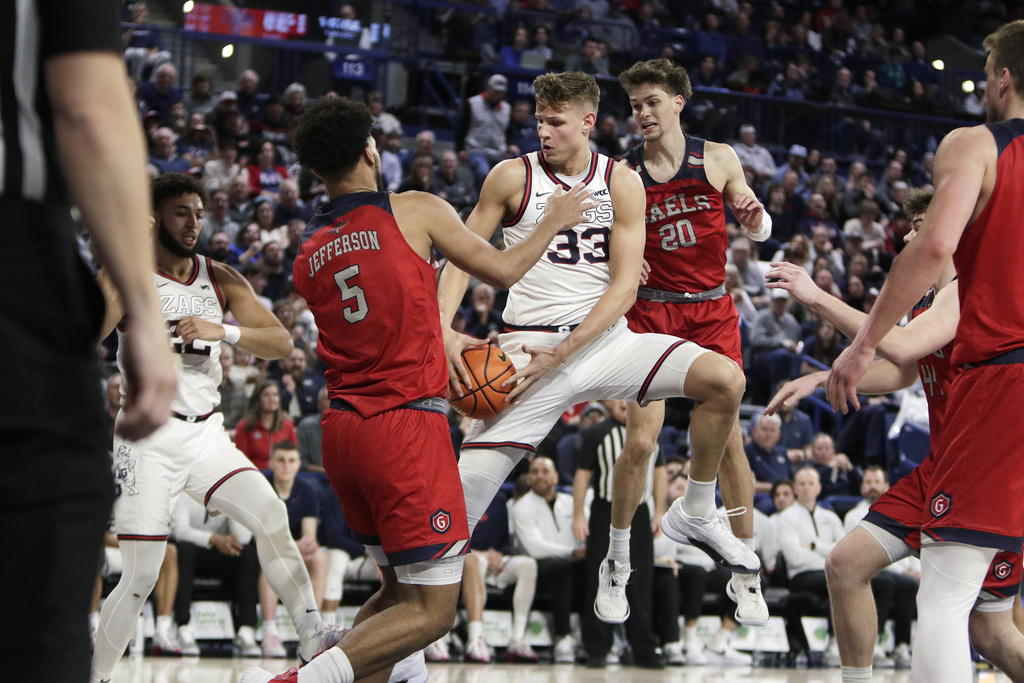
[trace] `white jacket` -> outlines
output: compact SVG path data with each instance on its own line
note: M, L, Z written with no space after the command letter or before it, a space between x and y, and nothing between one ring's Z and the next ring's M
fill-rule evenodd
M844 536L842 522L835 513L816 505L812 513L798 501L779 514L776 521L779 542L786 564L789 579L805 571L824 570L826 556ZM813 548L805 547L813 543Z
M553 510L545 499L531 491L513 504L512 509L513 528L520 543L528 555L536 559L555 557L569 558L578 544L572 530L573 516L573 498L569 493L557 492Z

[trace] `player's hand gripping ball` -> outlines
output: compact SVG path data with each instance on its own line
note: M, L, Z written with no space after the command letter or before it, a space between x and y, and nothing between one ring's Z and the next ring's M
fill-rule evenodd
M510 404L503 400L515 385L500 386L517 371L512 362L498 346L491 344L482 346L468 347L462 353L463 360L472 380L472 386L463 385L464 394L462 398L450 398L449 402L456 411L470 418L481 419L492 417L508 408Z

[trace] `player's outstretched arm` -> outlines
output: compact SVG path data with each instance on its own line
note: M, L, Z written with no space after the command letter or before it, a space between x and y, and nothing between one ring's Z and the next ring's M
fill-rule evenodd
M946 286L938 294L931 308L913 320L905 327L894 326L878 344L877 353L896 365L904 365L935 352L953 339L959 319L959 303L955 286ZM786 262L773 262L765 277L778 281L766 282L766 288L787 290L800 303L815 310L836 326L838 330L851 339L855 338L868 319L868 315L851 307L840 299L822 290L812 280L803 267Z
M707 142L704 156L713 160L713 165L708 169L709 179L714 183L723 182L715 176L720 174L725 179L721 190L726 203L750 239L761 243L771 236L771 219L751 188L747 184L739 159L731 146L719 143Z
M146 227L150 204L145 172L145 145L124 76L124 65L120 55L110 52L72 52L49 57L45 64L46 89L53 114L55 136L62 169L73 199L99 248L131 330L121 354L126 370L127 392L117 430L121 436L133 440L146 437L167 421L176 384L165 323L159 309L153 278L155 258Z
M234 269L219 262L212 262L215 277L224 295L226 311L230 311L239 324L236 328L239 335L235 345L263 360L276 360L290 356L294 346L292 338L275 316L260 303L247 280ZM198 317L185 317L177 324L177 331L185 344L197 339L208 342L217 342L225 339L226 326L211 322Z
M912 361L899 366L887 360L879 359L871 364L856 388L859 394L878 395L890 393L910 387L917 379L916 363ZM812 373L788 382L783 385L764 410L765 414L772 415L782 408L792 408L819 389L824 387L828 378L828 370Z
M628 311L635 301L642 266L645 234L646 195L640 175L625 167L617 164L613 169L609 192L615 215L609 239L609 260L610 282L608 288L580 324L555 347L523 347L532 357L530 363L504 382L502 386L514 386L504 401L511 401L547 372L562 363L578 350L607 330Z

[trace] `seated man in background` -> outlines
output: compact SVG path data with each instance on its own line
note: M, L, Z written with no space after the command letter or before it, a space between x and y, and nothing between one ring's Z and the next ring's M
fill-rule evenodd
M295 444L289 441L281 441L274 445L271 455L268 478L278 496L286 505L291 535L295 541L310 577L316 604L321 605L325 584L327 562L317 540L317 532L320 509L320 495L313 483L297 478L300 465L300 457ZM264 624L262 647L263 658L284 658L287 653L278 634L275 620L278 597L262 574L257 585Z
M789 458L784 448L779 445L781 434L781 419L777 416L758 415L752 430L752 440L744 446L750 467L755 479L755 493L763 493L771 491L775 482L792 478L793 474ZM799 456L803 456L802 451Z
M517 538L528 555L536 559L538 568L537 585L540 591L547 594L551 601L554 623L554 659L556 663L574 663L576 643L571 633L570 618L576 589L582 588L585 548L578 544L573 534L573 497L557 490L558 473L553 462L549 458L537 456L532 460L528 475L530 491L512 505L513 528Z
M199 649L190 625L194 585L196 576L216 576L230 585L232 617L236 630L233 646L235 655L243 657L261 657L261 651L255 640L257 589L259 566L255 543L251 542L252 534L246 528L223 515L210 516L202 505L188 496L181 496L173 514L171 533L178 547L179 588L174 603L174 614L178 627L178 641L184 655L199 655Z

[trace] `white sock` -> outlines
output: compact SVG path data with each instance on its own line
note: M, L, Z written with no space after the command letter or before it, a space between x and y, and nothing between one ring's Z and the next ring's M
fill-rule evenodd
M715 515L715 493L717 482L717 478L707 482L700 482L688 477L687 488L683 498L682 507L683 512L689 516L710 519Z
M155 629L158 634L166 635L170 634L172 626L172 616L157 616L156 619Z
M525 640L525 633L528 622L528 614L513 613L513 618L512 641L521 642Z
M354 683L354 673L351 665L346 655L340 648L335 647L329 649L311 661L304 667L300 669L297 679L298 683Z
M842 683L860 683L872 681L872 666L862 668L841 666L841 679Z
M630 528L622 529L618 529L614 527L610 527L610 540L607 558L613 559L622 564L628 564L630 560L630 552L629 548L630 534Z
M472 641L479 637L482 637L483 633L483 628L482 621L470 621L468 624L468 637L470 641Z
M265 620L263 623L263 636L265 637L269 635L277 635L276 619L269 620Z
M684 627L685 637L685 642L688 648L699 644L696 625L692 626L688 626Z

